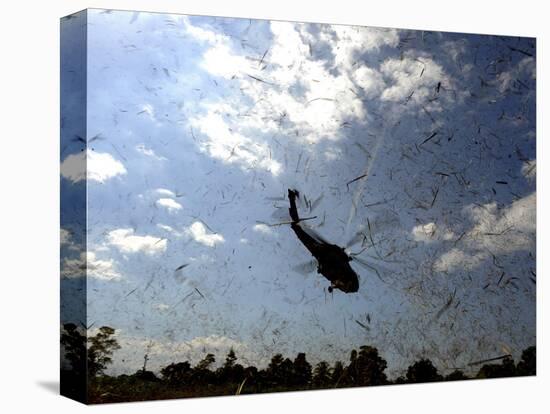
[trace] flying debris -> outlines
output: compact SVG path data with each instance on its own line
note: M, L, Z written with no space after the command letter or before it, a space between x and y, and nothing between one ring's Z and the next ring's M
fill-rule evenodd
M189 265L190 264L186 263L184 264L183 264L179 266L175 269L176 272L180 270L181 270Z

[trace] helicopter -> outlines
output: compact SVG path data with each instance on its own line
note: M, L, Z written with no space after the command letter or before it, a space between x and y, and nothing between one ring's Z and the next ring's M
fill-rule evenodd
M329 280L331 284L328 288L328 292L332 293L334 289L338 289L345 293L356 293L359 289L359 277L348 263L356 258L347 254L344 247L330 243L311 231L303 228L300 223L305 219L300 219L296 205L296 198L299 198L299 191L288 189L288 197L290 205L289 212L291 219L290 226L300 241L309 251L313 255L317 262L317 272Z

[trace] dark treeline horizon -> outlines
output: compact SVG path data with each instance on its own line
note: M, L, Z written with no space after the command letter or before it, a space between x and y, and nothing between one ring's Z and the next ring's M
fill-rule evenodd
M505 355L471 364L481 366L474 376L466 375L461 368L443 376L429 358L422 358L412 362L406 370L405 374L389 380L386 373L387 363L375 346L363 345L358 350L352 349L348 361L337 361L332 364L322 360L313 366L307 360L306 353L299 352L293 360L278 353L273 355L267 367L260 369L253 365L244 366L239 363L235 351L231 348L218 368L212 368L217 360L214 354L208 353L193 367L189 361L175 361L163 367L156 373L147 369L148 354L144 354L144 364L132 374L113 376L104 373L111 361L112 353L121 347L114 336L115 329L105 326L100 328L97 334L88 338L80 333L75 324L64 324L61 339L62 349L71 369L61 369L62 394L93 403L240 394L322 389L477 379L536 375L536 346L527 347L522 353L520 361L516 364L511 355Z

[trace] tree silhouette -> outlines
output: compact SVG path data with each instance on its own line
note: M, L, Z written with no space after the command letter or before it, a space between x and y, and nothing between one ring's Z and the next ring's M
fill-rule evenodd
M502 360L501 364L486 364L481 367L477 374L476 378L495 378L508 377L515 376L517 371L513 360L511 356L507 356Z
M311 382L312 376L312 368L311 364L307 361L305 353L298 353L293 363L293 385L301 387L307 386Z
M331 378L331 382L335 387L339 386L341 381L342 381L344 374L344 367L342 362L340 361L336 361L332 369Z
M117 341L114 337L115 331L113 328L106 326L102 326L96 335L89 338L88 341L90 345L88 349L88 375L92 377L103 373L106 368L112 361L111 357L114 351L121 348L120 347Z
M348 386L356 385L358 377L357 362L357 352L354 348L350 354L350 361L349 365L345 369L342 378L341 385Z
M379 356L378 351L376 348L369 346L361 346L356 362L356 384L364 386L378 385L387 384L387 377L384 372L387 366L387 362Z
M293 377L294 371L293 361L286 357L281 363L279 372L280 378L278 384L283 385L287 387L295 385L294 376Z
M267 381L273 384L282 384L284 379L284 370L282 366L284 359L281 353L276 353L272 358L265 372Z
M315 387L322 388L329 386L332 382L332 378L329 365L326 361L320 361L315 367L313 374L312 383Z
M156 376L154 372L147 370L139 369L134 375L134 377L140 380L150 382L158 382L159 378Z
M444 380L447 381L456 381L470 379L460 370L457 369L445 376Z
M536 346L531 346L523 351L520 362L517 365L517 370L516 374L519 376L525 376L536 375Z
M79 332L77 326L72 323L67 323L63 325L63 330L61 336L61 343L64 357L70 364L73 371L77 374L83 374L86 370L86 337Z
M200 370L208 370L210 366L214 363L215 363L215 357L212 353L208 353L197 365L195 369Z
M406 376L408 382L412 383L429 382L440 381L444 378L438 373L437 369L429 359L422 359L409 366L408 368Z
M450 381L471 379L458 369L443 377L429 359L418 360L408 367L405 376L400 376L390 383L386 374L387 362L379 353L378 348L366 345L351 351L348 366L338 360L331 369L327 361L319 361L313 370L304 353L298 353L293 361L279 353L275 354L266 368L261 370L254 366L244 367L237 363L238 359L233 349L229 350L221 367L213 371L212 367L216 360L214 354L209 353L193 367L188 361L171 363L160 370L160 380L154 372L146 370L147 356L142 368L132 375L121 375L115 378L104 374L105 366L109 363L112 352L118 348L112 328L102 327L97 335L88 339L96 367L96 377L91 376L87 395L85 386L80 391L83 399L89 398L90 402L130 401L163 398L173 398L195 396L228 395L289 390L317 389L321 388L428 382L445 380ZM492 378L519 375L533 375L536 371L536 347L530 347L523 351L521 360L516 366L510 356L504 358L500 364L483 364L476 378ZM86 341L74 324L68 324L61 335L67 359L78 368L83 366L82 350ZM74 375L63 373L65 382L74 384ZM65 389L65 395L79 391L73 386L74 390Z
M192 370L191 366L189 362L185 361L186 362L173 363L161 369L162 379L167 382L173 386L183 385L187 383L190 379L192 374Z
M209 367L215 363L215 356L209 352L195 367L193 371L192 381L197 384L208 384L214 382L214 374L210 371Z
M258 372L258 368L254 366L249 366L245 368L244 369L244 375L249 378L253 378L257 376L259 371Z
M224 367L228 368L232 368L234 366L237 359L237 358L233 349L234 348L231 348L226 357Z
M230 382L230 383L239 382L244 379L244 367L241 365L236 363L237 359L236 355L232 347L226 357L224 365L218 369L216 373L217 379L219 383Z
M60 390L61 394L80 401L87 401L87 395L86 354L86 336L81 334L75 324L71 323L64 323L60 339L61 345L62 357L69 363L70 367L63 365L60 374Z

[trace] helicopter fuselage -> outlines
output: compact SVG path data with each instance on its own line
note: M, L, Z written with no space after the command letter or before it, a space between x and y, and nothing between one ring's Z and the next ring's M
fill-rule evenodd
M289 212L293 221L291 227L298 238L314 257L318 263L317 271L331 282L331 286L328 290L338 289L346 293L353 293L358 291L359 285L359 280L357 274L351 267L349 263L353 258L349 257L343 248L316 238L309 234L300 224L300 220L296 208L295 199L298 195L298 191L289 189L288 192L290 204Z

